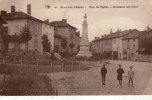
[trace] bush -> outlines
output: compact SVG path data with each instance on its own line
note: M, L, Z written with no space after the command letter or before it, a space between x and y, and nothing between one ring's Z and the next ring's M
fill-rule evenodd
M9 80L7 81L7 85L4 87L7 89L3 90L3 94L6 95L55 95L55 93L50 83L50 79L46 76L41 76L37 74L32 72L33 71L22 69L17 69L19 70L15 70L17 71L12 73L11 72Z

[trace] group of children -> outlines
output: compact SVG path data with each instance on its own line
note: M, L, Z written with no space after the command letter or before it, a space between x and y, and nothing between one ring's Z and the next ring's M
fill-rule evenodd
M122 74L124 74L124 69L123 71L122 65L119 65L119 69L118 67L116 74L117 72L117 80L119 81L119 85L122 85L122 81L123 79ZM129 83L128 87L130 87L131 83L133 88L134 87L133 82L134 73L133 68L132 66L128 67L130 68L128 72L128 76L129 82L127 83ZM107 72L107 67L106 69L105 64L103 64L103 67L101 69L102 83L104 86L105 84L105 79Z

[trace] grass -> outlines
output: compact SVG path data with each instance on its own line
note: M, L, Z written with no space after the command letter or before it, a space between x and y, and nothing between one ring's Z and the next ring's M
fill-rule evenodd
M9 95L13 96L28 95L56 95L56 94L52 87L51 82L51 81L48 76L44 75L39 75L35 72L37 71L26 69L27 68L16 67L15 70L14 70L10 73L8 73L10 69L9 68L11 67L6 67L8 68L7 71L8 71L7 74L9 74L9 78L8 79L5 83L0 92L1 95Z

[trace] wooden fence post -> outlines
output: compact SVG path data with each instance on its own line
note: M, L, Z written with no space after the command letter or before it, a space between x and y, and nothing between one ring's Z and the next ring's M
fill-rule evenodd
M4 58L2 63L5 64L5 61Z
M22 60L20 61L21 67L22 69L23 62L22 64Z
M39 66L38 60L37 62L37 66Z

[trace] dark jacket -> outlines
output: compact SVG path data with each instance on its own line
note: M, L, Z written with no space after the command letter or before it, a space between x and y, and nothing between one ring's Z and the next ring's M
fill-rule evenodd
M122 75L124 72L125 71L121 68L118 68L117 71L118 77L117 75L117 80L122 80Z
M104 67L102 68L101 69L101 75L106 75L107 71L108 70Z

